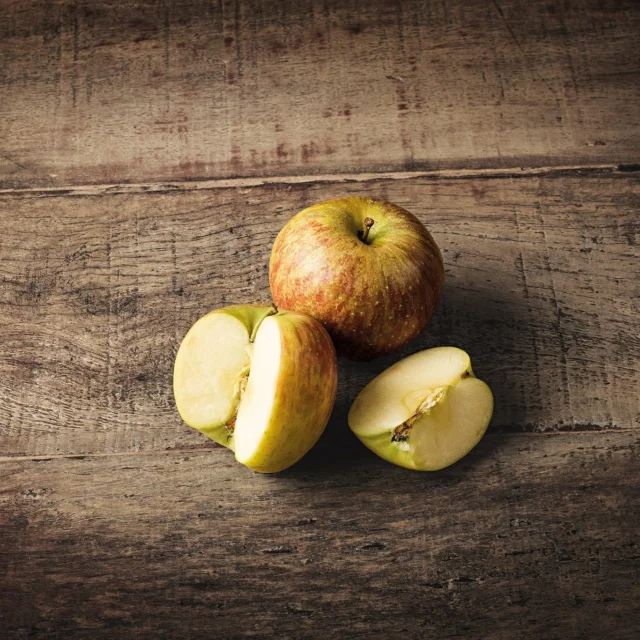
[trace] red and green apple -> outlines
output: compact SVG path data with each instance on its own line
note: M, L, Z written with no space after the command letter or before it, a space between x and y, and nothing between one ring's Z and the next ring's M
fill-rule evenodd
M270 261L270 283L273 300L279 307L291 309L314 317L326 327L334 341L338 354L356 360L367 360L393 351L405 345L422 331L430 319L442 294L444 279L444 267L441 254L434 240L420 220L403 208L385 201L368 197L345 197L314 205L301 211L286 224L275 240Z

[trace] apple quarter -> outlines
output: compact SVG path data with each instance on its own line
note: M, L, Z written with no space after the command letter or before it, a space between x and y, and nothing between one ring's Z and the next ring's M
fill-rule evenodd
M368 448L387 461L415 470L438 470L452 464L467 454L482 438L490 421L493 410L493 397L488 385L474 376L469 356L462 350L454 347L438 347L416 353L394 364L365 386L353 403L348 416L349 427Z

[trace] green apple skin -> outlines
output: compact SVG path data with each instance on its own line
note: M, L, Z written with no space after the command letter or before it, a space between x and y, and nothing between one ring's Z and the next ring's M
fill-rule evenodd
M251 469L263 473L273 473L281 471L298 461L312 448L322 434L333 409L337 388L337 358L334 346L328 333L319 322L308 316L296 312L278 311L274 314L273 307L254 305L236 305L214 310L210 314L227 314L237 319L245 326L248 336L253 338L263 320L268 317L278 323L280 334L281 363L275 388L276 392L260 449L249 459L242 462ZM227 421L218 424L200 425L190 425L221 445L235 451L235 439L227 427ZM180 407L178 388L180 382L174 370L174 395L179 413L184 417L184 410Z
M411 450L405 442L392 442L389 434L385 433L374 436L368 437L357 436L362 443L371 451L384 460L401 467L412 470L421 471L422 469L415 464Z
M326 327L334 341L338 354L353 360L369 360L402 347L418 335L429 321L441 297L444 283L444 267L441 253L429 232L416 217L401 207L376 198L346 197L317 204L300 212L287 223L276 238L270 260L270 285L274 302L280 307L294 310L315 317ZM365 243L359 235L364 229L366 217L374 222Z

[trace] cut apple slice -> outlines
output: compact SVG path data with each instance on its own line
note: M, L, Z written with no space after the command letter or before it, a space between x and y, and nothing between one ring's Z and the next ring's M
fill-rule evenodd
M493 413L493 396L488 386L473 376L470 359L464 351L453 347L439 347L417 353L402 360L385 371L367 385L353 403L348 418L351 429L364 444L382 458L404 467L419 470L438 470L450 465L466 455L479 441L485 432Z
M244 372L248 373L250 364L250 336L246 326L231 314L213 312L198 320L185 337L176 356L174 371L174 394L179 413L188 425L206 433L212 433L232 419L236 412L239 401ZM225 435L223 445L229 440Z
M259 454L269 448L272 443L273 436L275 405L281 361L281 336L278 322L272 318L266 318L261 325L255 340L252 364L246 388L237 416L234 433L236 445L235 449L236 457L241 463L246 464Z
M265 472L279 471L298 461L316 442L326 425L334 403L337 383L337 370L335 350L327 331L315 320L302 314L278 311L274 308L240 305L214 311L197 321L185 337L177 353L174 371L174 394L178 410L185 422L235 452L238 461L255 470Z

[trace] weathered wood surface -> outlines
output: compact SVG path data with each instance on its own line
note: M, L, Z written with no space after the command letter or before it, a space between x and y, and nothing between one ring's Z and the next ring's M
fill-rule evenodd
M639 162L640 126L638 115L640 4L632 0L587 0L569 3L543 0L469 0L387 2L382 0L212 2L208 0L116 1L4 0L0 5L0 186L14 187L188 179L207 177L329 173L452 167L520 167Z
M428 330L401 353L366 364L341 363L339 398L326 442L347 437L346 413L356 394L370 378L403 355L435 344L453 344L469 350L477 374L492 386L497 400L493 431L530 431L634 428L640 426L638 312L640 287L639 206L640 185L635 174L613 172L587 175L563 174L515 178L374 180L364 183L271 184L253 187L145 194L0 198L0 324L3 328L3 347L0 357L0 450L6 455L44 455L197 448L210 445L204 436L182 424L174 408L171 386L173 359L180 341L193 321L208 310L225 304L269 300L267 265L273 239L286 221L305 205L345 193L378 195L411 209L427 224L443 251L447 275L444 299Z
M543 0L263 1L3 0L0 8L0 636L12 638L479 638L636 639L640 621L639 528L640 318L640 123L638 111L640 4L631 0L586 0L560 3ZM444 300L427 331L401 353L366 364L341 363L338 403L326 433L309 455L283 474L261 477L235 463L231 454L180 422L170 393L173 358L181 338L197 316L218 305L269 300L267 264L272 242L286 219L308 204L347 193L385 197L419 214L443 249L447 276ZM494 420L484 440L465 460L436 475L407 472L377 459L350 434L345 421L350 402L366 382L400 356L436 344L455 344L470 351L476 373L490 384L497 400Z
M637 482L639 433L628 432L545 435L524 434L486 438L464 462L438 474L418 474L386 464L359 446L350 458L338 451L336 459L315 451L304 462L277 476L260 476L238 466L227 452L89 457L81 460L9 461L0 464L0 569L4 574L0 626L10 637L85 638L380 638L543 638L548 639L637 638L640 570L637 529L639 514Z

